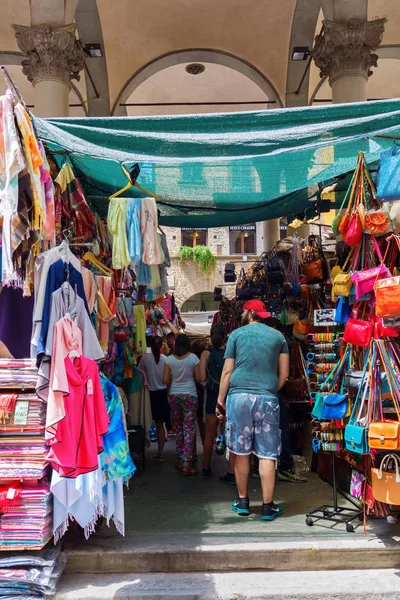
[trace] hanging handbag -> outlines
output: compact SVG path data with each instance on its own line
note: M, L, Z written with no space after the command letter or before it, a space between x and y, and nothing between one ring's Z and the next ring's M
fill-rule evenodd
M363 419L363 414L369 388L367 377L367 368L362 373L361 379L359 383L357 396L350 417L349 422L345 428L344 435L345 445L348 450L360 454L366 454L369 452L368 439L367 417ZM356 417L358 404L359 405L358 414ZM360 403L361 393L362 395L362 399Z
M349 408L349 400L347 394L328 394L324 396L324 401L322 411L322 420L340 420L345 418L348 412Z
M391 220L388 213L384 209L379 208L379 209L370 210L365 212L365 232L369 234L376 235L381 235L385 234L389 232L393 229Z
M384 324L384 319L379 317L375 317L374 330L374 339L380 339L386 337L398 337L399 333L398 329L394 327L388 326Z
M307 284L319 283L324 281L323 274L323 270L322 259L318 257L318 259L309 263L303 263L303 271Z
M373 495L376 501L382 502L387 504L396 505L400 505L400 457L394 454L388 454L383 457L379 468L372 468L371 471L372 489ZM389 471L390 464L394 464L394 471Z
M333 281L333 292L335 295L344 296L348 297L352 286L352 277L350 273L339 272L335 277Z
M376 301L376 307L375 311L377 316L385 318L396 317L400 317L400 276L391 277L377 281L374 286Z
M361 297L374 290L374 286L377 281L391 276L390 272L384 263L384 260L379 245L373 235L372 239L375 251L380 263L379 265L371 268L355 272L352 275L352 280L356 288L356 299L361 301Z
M400 199L400 164L399 145L394 144L392 148L385 152L381 153L377 177L377 196L382 202L386 202L390 200L396 200Z
M346 244L351 247L356 246L361 240L363 232L363 227L359 209L354 209L350 217L347 229L344 235L344 239Z
M346 389L358 389L361 383L364 376L365 370L348 369L346 373L345 378L344 385Z
M343 340L347 343L357 346L364 347L364 348L368 347L372 337L374 327L373 323L359 319L349 318L346 324L344 332Z
M370 448L374 448L378 450L400 450L400 422L394 421L387 420L380 422L372 422L369 427L368 438Z
M335 323L346 324L351 313L351 308L347 297L341 296L339 299L336 309L335 316Z
M314 419L321 420L322 418L322 411L324 404L324 399L325 395L321 393L316 393L315 397L315 401L311 414Z
M384 206L387 210L392 224L393 232L397 234L400 234L400 204L399 200L389 202Z

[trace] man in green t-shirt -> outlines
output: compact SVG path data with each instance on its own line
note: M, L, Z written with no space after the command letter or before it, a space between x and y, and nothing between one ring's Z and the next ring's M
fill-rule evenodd
M216 412L218 418L222 420L226 409L226 440L228 448L235 456L235 472L238 491L238 499L232 503L232 509L240 515L249 515L248 480L250 465L249 457L253 452L260 460L259 468L263 494L262 520L272 520L283 513L283 507L272 502L275 483L275 470L280 451L279 408L278 391L284 386L289 374L289 354L286 340L280 332L265 325L262 320L270 317L263 302L259 300L250 300L243 305L242 327L232 332L228 338Z

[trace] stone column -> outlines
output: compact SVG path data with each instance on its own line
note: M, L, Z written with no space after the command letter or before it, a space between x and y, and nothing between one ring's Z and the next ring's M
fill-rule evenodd
M79 72L83 69L86 56L80 43L75 37L76 25L72 24L58 27L44 24L33 27L14 25L18 46L26 57L22 62L23 72L34 86L35 96L35 114L40 117L61 117L69 115L69 94L72 79L80 80Z
M367 100L367 82L372 73L371 67L376 67L378 57L374 52L380 44L383 36L386 18L367 21L357 17L353 17L347 20L324 20L322 33L316 36L314 48L312 54L316 65L320 70L321 77L328 76L330 85L332 89L332 103L340 103L359 102Z
M263 222L263 251L266 252L270 250L276 243L276 242L280 240L280 219L274 219Z

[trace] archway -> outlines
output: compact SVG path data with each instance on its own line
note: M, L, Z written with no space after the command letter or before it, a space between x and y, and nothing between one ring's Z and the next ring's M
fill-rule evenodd
M154 75L167 68L186 63L212 63L230 68L240 73L248 78L256 84L266 95L270 99L276 101L276 107L283 107L283 103L275 87L269 79L258 68L239 57L220 50L210 49L193 49L189 50L180 50L160 56L139 69L126 83L120 92L114 104L111 115L120 116L124 114L124 107L120 104L124 104L130 96L141 84Z
M218 309L219 302L213 299L213 293L208 291L195 294L186 300L181 307L181 312L204 312Z

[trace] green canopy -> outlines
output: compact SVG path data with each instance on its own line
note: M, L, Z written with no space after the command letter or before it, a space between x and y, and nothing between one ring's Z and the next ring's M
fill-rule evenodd
M127 180L121 169L121 163L129 167L138 162L141 170L137 183L159 196L160 222L166 225L188 227L232 225L271 219L303 211L323 182L355 169L358 151L365 151L368 162L379 160L380 153L392 145L392 141L378 135L395 136L400 134L400 99L353 104L272 110L256 112L176 116L61 119L33 119L38 136L43 140L59 165L68 157L90 200L102 211L107 212L107 198L126 184ZM126 192L126 196L146 195L134 187Z

